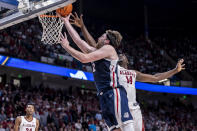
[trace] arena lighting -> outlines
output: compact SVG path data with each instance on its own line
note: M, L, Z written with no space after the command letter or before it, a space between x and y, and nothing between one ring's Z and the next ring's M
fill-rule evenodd
M86 72L78 70L70 69L58 66L51 65L47 64L41 63L30 61L23 60L15 58L11 58L3 56L0 55L0 64L3 65L11 67L19 68L28 70L41 72L46 73L57 75L69 77L79 79L85 80L94 81L93 76L93 74L89 72Z
M144 83L140 82L136 82L136 89L144 90L154 92L170 93L181 94L196 95L197 95L197 88L181 87L171 86L167 86L157 85Z
M94 81L93 74L89 72L79 71L81 70L68 69L68 68L51 65L46 64L42 63L35 62L23 60L15 58L11 58L4 56L0 55L0 64L3 65L7 66L12 67L29 70L52 74L57 75L69 77L73 78L86 80L90 81ZM140 82L136 82L136 89L144 90L154 92L171 93L180 94L197 95L197 89L195 88L182 87L168 86L157 85L144 83Z

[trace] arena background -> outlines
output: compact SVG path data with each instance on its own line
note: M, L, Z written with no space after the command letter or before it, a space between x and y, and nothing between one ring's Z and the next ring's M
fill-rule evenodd
M161 1L151 0L138 1L128 0L123 1L117 0L79 0L73 4L75 12L84 14L84 21L88 29L95 38L101 35L106 29L112 29L120 31L123 36L122 50L129 56L130 68L146 73L152 74L169 70L175 67L176 63L179 58L184 58L186 66L186 70L174 76L168 80L152 85L144 85L151 90L146 91L142 89L140 83L137 84L137 99L140 104L143 114L145 126L146 130L151 131L157 130L174 131L197 131L197 101L196 92L197 86L197 23L196 17L197 7L197 1L193 0L159 0ZM74 59L58 45L44 45L40 42L42 31L41 26L37 18L19 24L0 31L0 127L0 131L9 131L13 130L13 124L16 116L24 115L24 108L26 103L31 102L36 103L36 112L35 116L41 121L40 130L52 131L65 129L69 130L96 130L106 130L105 124L102 118L96 94L96 89L93 82L91 64L82 64L78 61ZM1 14L8 10L1 7ZM150 87L161 89L153 92ZM72 41L71 45L77 48Z

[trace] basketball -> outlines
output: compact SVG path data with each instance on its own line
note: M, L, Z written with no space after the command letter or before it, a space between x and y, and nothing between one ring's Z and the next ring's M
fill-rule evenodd
M68 15L72 12L73 7L72 4L70 4L66 6L58 9L55 11L63 17L67 16Z

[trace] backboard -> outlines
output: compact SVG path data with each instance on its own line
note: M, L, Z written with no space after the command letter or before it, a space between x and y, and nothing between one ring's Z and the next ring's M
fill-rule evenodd
M75 2L77 0L29 0L30 2L30 10L26 11L28 12L19 11L17 7L18 7L18 1L16 0L0 0L0 30L1 30L19 23L32 19L46 13L51 12L59 8L63 7L67 5Z

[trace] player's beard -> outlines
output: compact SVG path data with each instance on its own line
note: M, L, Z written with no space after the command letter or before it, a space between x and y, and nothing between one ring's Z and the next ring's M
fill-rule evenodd
M105 42L101 42L97 43L97 44L96 48L99 49L106 44L103 43Z

